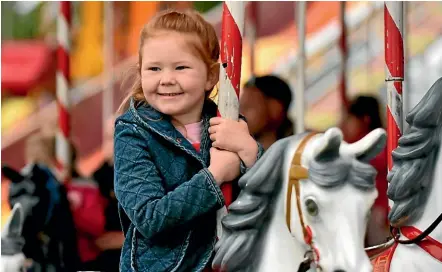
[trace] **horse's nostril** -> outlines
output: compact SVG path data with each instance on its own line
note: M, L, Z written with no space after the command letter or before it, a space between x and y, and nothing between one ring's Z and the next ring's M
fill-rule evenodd
M345 272L345 270L337 269L339 270L335 270L332 272Z

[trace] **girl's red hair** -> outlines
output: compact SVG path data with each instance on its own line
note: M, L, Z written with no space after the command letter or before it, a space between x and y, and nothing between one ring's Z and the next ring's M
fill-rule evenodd
M142 29L140 34L138 62L136 68L135 76L128 76L125 80L135 80L129 93L124 99L117 112L120 114L124 113L129 107L131 97L136 101L145 101L141 83L141 75L142 49L145 41L150 38L155 36L158 32L165 31L172 31L194 35L198 38L192 45L198 57L202 59L207 66L209 72L216 68L220 52L220 48L218 39L215 30L211 24L206 21L198 12L191 10L184 11L168 10L156 14ZM212 90L206 90L208 98Z

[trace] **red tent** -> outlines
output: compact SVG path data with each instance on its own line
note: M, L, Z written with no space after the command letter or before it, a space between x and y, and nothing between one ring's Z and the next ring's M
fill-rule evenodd
M25 95L49 74L53 72L53 64L55 60L55 52L46 43L39 41L7 41L2 43L1 54L1 64L2 68L1 75L2 93L5 90L15 95Z

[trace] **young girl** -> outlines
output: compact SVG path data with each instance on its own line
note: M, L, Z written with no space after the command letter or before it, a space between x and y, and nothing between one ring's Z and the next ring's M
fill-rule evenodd
M219 68L218 60L220 50L215 29L196 12L189 11L185 12L167 11L157 15L141 31L138 66L135 81L130 95L124 101L119 111L122 115L117 118L115 128L115 192L118 202L120 217L125 237L120 263L120 271L208 271L216 238L216 212L225 204L220 185L237 178L253 165L262 153L262 148L250 135L246 123L217 118L217 107L208 97L218 80Z
M359 96L352 101L347 110L343 116L340 126L343 132L344 138L346 142L351 143L355 142L362 138L374 129L383 127L380 111L380 105L377 98L369 96ZM378 196L373 206L367 229L366 238L366 245L370 246L382 243L389 234L388 209L388 200L387 191L388 187L387 174L387 148L385 147L383 151L376 156L370 163L377 170L376 185L378 192Z

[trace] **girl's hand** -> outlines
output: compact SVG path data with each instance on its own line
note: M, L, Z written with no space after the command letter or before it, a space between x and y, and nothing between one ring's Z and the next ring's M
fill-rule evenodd
M210 150L210 165L207 169L211 172L215 179L217 184L220 186L222 183L231 181L235 179L239 176L240 172L240 160L239 156L235 153L228 151L224 150L220 150L216 148L212 147Z
M218 117L210 118L210 125L209 130L210 138L213 142L211 146L221 149L237 153L238 155L247 167L251 167L255 163L258 152L258 146L256 142L250 134L247 124L244 120L235 121Z

